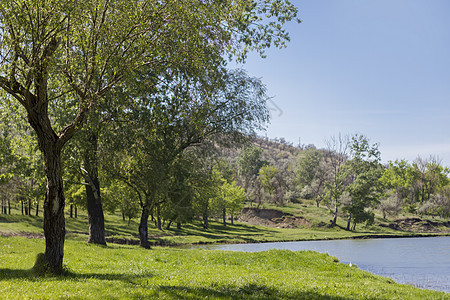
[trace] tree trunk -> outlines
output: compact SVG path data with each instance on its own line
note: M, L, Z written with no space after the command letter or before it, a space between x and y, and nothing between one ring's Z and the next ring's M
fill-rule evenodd
M177 229L181 229L181 223L179 222L177 222Z
M65 232L65 220L64 213L65 199L63 191L63 185L61 159L61 152L57 147L46 144L44 148L40 142L41 149L44 153L45 167L47 183L47 189L44 204L44 231L46 246L44 255L45 261L54 273L61 273L63 269L63 259Z
M35 215L38 216L39 212L39 200L38 199L40 198L36 197L36 211Z
M88 185L86 185L87 203L88 216L89 222L89 238L88 243L92 243L97 244L106 245L105 234L104 221L104 217L100 195L100 190L98 178L91 178L91 184ZM93 187L90 185L93 184Z
M75 218L77 218L77 206L75 203Z
M226 210L224 207L222 211L223 225L226 226Z
M231 216L231 225L234 225L234 217L232 213Z
M144 206L142 209L142 212L139 226L139 230L140 246L147 249L150 249L150 245L148 239L148 224L149 212L148 207Z
M157 228L158 230L162 230L162 226L160 212L160 206L161 205L157 204L156 210Z
M337 205L335 205L335 209L333 213L333 219L331 223L332 228L333 227L336 226L337 220L338 209Z
M23 216L24 214L24 204L22 199L21 201L21 212Z
M8 214L11 215L11 203L9 198L8 201Z
M73 204L70 204L70 215L69 213L71 219L72 217L73 219Z
M204 229L208 229L209 227L208 221L208 217L207 214L204 214L203 217L203 227Z
M169 220L169 221L166 228L168 229L166 230L170 230L170 227L172 223L172 220Z
M28 215L32 216L31 215L31 211L32 207L31 199L28 199Z
M104 216L101 199L99 178L98 177L98 161L97 157L98 149L98 137L94 127L88 134L88 139L86 151L84 158L84 163L86 169L84 175L85 179L87 206L89 225L89 236L88 243L106 245L104 222Z
M208 217L208 211L209 201L206 201L205 205L203 207L203 227L204 229L208 229L209 228Z
M347 226L346 230L350 230L351 229L350 225L351 227L351 213L349 213L347 222Z

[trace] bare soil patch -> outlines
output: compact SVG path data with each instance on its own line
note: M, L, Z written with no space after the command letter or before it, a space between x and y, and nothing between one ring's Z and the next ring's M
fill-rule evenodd
M393 229L398 230L413 232L435 233L444 232L450 232L450 222L444 222L425 220L418 218L407 218L403 219L397 219L388 226Z
M39 233L25 232L0 232L0 236L9 237L17 237L19 236L28 238L33 239L44 239L44 234Z
M270 209L248 208L244 208L241 215L238 220L242 222L246 222L253 225L259 225L271 227L288 228L296 228L304 226L310 227L310 222L304 218L292 215L278 210Z

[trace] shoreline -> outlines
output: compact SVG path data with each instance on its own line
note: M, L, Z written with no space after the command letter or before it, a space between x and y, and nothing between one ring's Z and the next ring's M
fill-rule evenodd
M383 239L406 238L446 237L450 236L450 232L431 232L427 233L422 232L418 233L412 232L410 233L401 234L371 233L351 236L337 237L328 236L323 238L310 238L288 239L261 240L259 241L241 241L220 239L216 241L201 241L189 243L175 243L161 239L165 236L158 237L156 241L149 237L151 247L160 247L181 248L199 245L213 245L236 244L254 244L263 243L292 242L315 241L346 240L373 239ZM43 234L30 232L4 232L0 231L0 236L5 237L24 237L32 239L43 239L45 238ZM136 238L118 238L106 236L107 242L112 244L127 245L133 245L138 246L140 241ZM72 232L68 232L68 235L73 234ZM66 236L66 240L71 239Z
M386 239L409 238L416 238L439 237L446 237L450 236L450 232L444 232L442 233L414 233L406 235L396 234L391 235L387 234L368 234L355 236L343 237L329 238L309 239L305 239L283 240L284 239L277 240L249 241L251 242L239 241L229 241L205 242L201 241L194 243L179 244L165 245L155 245L153 246L182 248L192 246L208 245L245 244L253 244L272 243L295 242L325 241L339 240L378 239Z

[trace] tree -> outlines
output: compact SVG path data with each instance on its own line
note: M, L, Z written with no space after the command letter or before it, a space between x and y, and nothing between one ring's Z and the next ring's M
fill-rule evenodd
M423 204L430 199L431 195L437 192L437 191L448 183L448 175L450 171L446 168L442 166L438 158L434 157L429 157L428 159L424 159L419 156L413 163L412 165L417 174L415 182L415 186L417 190L416 196L418 201Z
M144 65L167 69L175 65L214 69L226 50L244 57L249 50L266 48L274 42L278 46L283 46L288 37L280 25L296 17L297 10L288 1L238 2L225 1L206 3L202 1L140 1L132 2L123 0L59 1L34 0L16 1L3 0L1 4L0 17L0 86L24 107L29 123L36 133L39 146L44 158L47 187L44 208L45 262L53 272L60 273L62 269L65 228L64 211L65 201L62 176L61 152L65 145L82 126L90 110L100 102L108 91L119 85L130 71ZM50 104L57 103L61 95L67 95L77 108L66 125L59 128L54 128L49 111ZM276 17L276 21L253 25L264 14ZM208 57L209 66L202 64L202 57ZM245 44L243 52L234 45Z
M270 165L266 165L261 168L258 175L258 180L260 181L261 185L264 189L272 198L273 202L282 205L284 204L283 199L284 194L285 190L285 183L280 171L275 167Z
M135 107L126 111L120 119L129 122L116 122L116 133L108 143L112 148L110 152L114 153L114 149L121 154L112 154L116 157L121 157L122 161L110 159L110 172L119 179L123 180L140 193L142 210L140 231L141 246L149 248L146 236L148 220L151 211L156 212L157 226L161 230L161 215L164 210L168 213L167 206L173 204L174 194L178 188L176 186L183 183L181 169L177 171L187 150L209 142L230 144L239 142L245 134L258 128L267 118L265 89L258 79L248 77L243 71L230 71L217 81L213 79L200 85L180 76L176 87L170 81L165 87L161 86L159 93L137 93L140 98L133 98ZM205 216L209 215L205 208Z
M229 183L225 181L221 187L222 193L226 203L226 208L230 216L232 226L234 223L234 217L241 212L244 205L245 198L245 190L241 187L236 185L236 182Z
M319 207L320 203L323 199L325 191L325 183L327 179L328 171L323 152L314 148L310 148L305 150L303 155L298 161L296 172L297 174L297 180L299 183L302 192L306 192L311 194L311 196L315 199L317 207Z
M349 142L348 137L339 135L338 137L332 137L326 141L327 147L325 157L325 161L329 169L329 176L325 184L325 203L328 208L333 214L333 218L331 222L331 226L336 226L336 223L338 214L338 210L341 205L341 198L350 180L345 164L348 158L348 152Z
M251 192L252 190L255 195L258 202L258 207L261 203L261 190L260 181L257 179L260 169L268 163L261 158L263 151L260 147L251 146L245 148L240 152L237 164L238 164L238 174L241 180L243 186L248 196L251 200L251 206L253 202L253 196Z
M389 161L379 181L382 186L383 190L387 191L387 198L392 194L403 203L405 201L409 199L414 199L414 195L413 186L417 176L416 172L412 166L405 160L397 160L393 162Z
M7 214L10 210L11 204L10 205L11 198L8 194L8 190L13 190L9 187L7 185L13 177L14 163L16 159L12 149L10 137L8 131L4 129L0 131L0 186L2 191L1 208L1 213Z
M374 207L378 202L380 195L378 181L382 174L382 169L380 163L380 152L377 144L370 145L368 138L363 135L358 134L351 137L350 150L351 159L347 164L352 178L352 182L346 189L349 195L349 201L345 204L344 209L348 214L347 230L350 230L350 224L353 220L353 231L357 224L364 222L373 223L374 215L369 209Z

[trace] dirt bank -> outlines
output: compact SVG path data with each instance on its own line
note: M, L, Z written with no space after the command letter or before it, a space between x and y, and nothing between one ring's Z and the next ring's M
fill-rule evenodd
M433 233L446 233L444 232L450 233L450 222L444 222L425 220L418 218L406 218L402 219L398 219L386 226L395 230L412 232Z
M288 228L310 227L310 222L304 218L292 215L292 214L282 212L278 210L270 209L244 208L241 215L238 220L242 222L246 222L253 225L259 225L271 227Z

